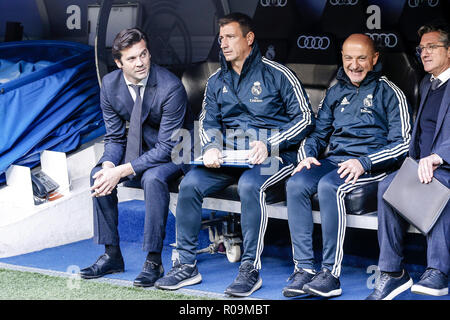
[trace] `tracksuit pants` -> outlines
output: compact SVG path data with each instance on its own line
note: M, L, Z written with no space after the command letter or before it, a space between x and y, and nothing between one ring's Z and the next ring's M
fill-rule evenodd
M162 251L165 234L165 228L169 209L168 209L170 197L168 183L179 177L183 172L182 167L171 162L147 169L141 176L135 176L144 191L145 210L144 237L143 250L148 252L159 253ZM94 226L94 240L97 244L114 245L119 245L118 220L118 204L117 189L115 188L111 194L106 196L93 198ZM91 186L94 182L92 176L102 168L98 166L91 171ZM123 178L120 182L124 181L129 178Z
M270 201L271 193L266 194L267 188L283 181L293 171L293 164L283 164L274 158L272 160L278 163L275 170L267 170L267 164L256 165L252 168L239 168L227 167L217 168L195 167L184 177L181 183L178 197L176 214L177 246L180 262L184 264L195 264L198 241L198 237L201 227L203 198L220 191L234 183L238 182L238 191L241 203L241 226L243 238L243 254L240 262L250 261L257 269L261 269L261 254L263 250L263 240L267 225L268 219L266 208L266 200Z
M367 174L361 175L355 184L345 183L346 178L341 178L337 172L338 168L337 164L328 159L323 159L320 166L313 165L309 170L305 168L287 180L286 187L288 221L293 249L293 257L295 268L314 269L314 256L312 236L313 232L313 223L311 197L318 192L320 211L323 245L323 253L322 268L328 268L335 277L340 277L346 224L345 195L361 185L381 180L385 177L385 173L375 175Z
M379 267L381 271L390 272L395 272L400 271L404 268L403 263L403 252L405 235L409 225L382 197L385 192L394 178L397 172L394 172L378 185L378 238L380 250L379 263ZM437 269L448 275L450 271L450 201L449 201L440 216L431 230L427 235L427 267Z

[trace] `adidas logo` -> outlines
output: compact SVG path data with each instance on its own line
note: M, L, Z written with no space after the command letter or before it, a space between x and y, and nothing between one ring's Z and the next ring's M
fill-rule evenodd
M345 98L341 101L341 105L346 105L350 104L346 97L343 97Z
M225 85L223 88L223 93L227 93L228 91Z

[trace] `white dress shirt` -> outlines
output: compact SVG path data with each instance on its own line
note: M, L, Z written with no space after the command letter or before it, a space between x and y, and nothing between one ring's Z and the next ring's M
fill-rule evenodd
M432 81L437 78L438 79L441 81L438 86L437 88L438 88L444 84L450 77L450 67L445 70L445 71L438 75L438 77L434 77L434 75L431 76L430 81Z

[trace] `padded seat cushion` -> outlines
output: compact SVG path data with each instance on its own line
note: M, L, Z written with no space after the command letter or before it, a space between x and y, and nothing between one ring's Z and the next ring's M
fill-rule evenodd
M361 215L373 212L377 210L377 199L378 181L355 188L350 194L346 194L345 203L347 214ZM268 204L280 202L286 200L285 195L285 183L283 182L269 188L266 192L266 200ZM229 186L222 191L210 196L215 198L227 200L239 201L239 197L237 187L237 183ZM178 193L178 187L183 177L181 177L169 184L169 191L173 193ZM312 206L313 210L320 211L318 195L317 193L312 196ZM131 184L126 186L133 187Z
M377 211L377 198L378 182L375 182L358 187L345 196L345 205L347 214L361 215ZM319 202L319 198L317 193L312 196L312 206L313 210L320 211Z
M269 204L278 202L285 201L285 186L284 182L281 182L269 188L266 192L266 202ZM227 187L221 191L211 195L210 197L226 200L240 201L238 190L238 186L236 183ZM183 176L176 180L172 181L169 186L169 191L174 193L178 193L180 183L183 177Z

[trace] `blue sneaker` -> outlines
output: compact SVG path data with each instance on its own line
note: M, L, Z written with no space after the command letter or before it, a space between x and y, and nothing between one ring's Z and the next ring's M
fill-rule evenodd
M303 290L307 293L318 296L327 297L331 297L338 296L342 294L342 290L340 287L340 282L338 278L334 277L331 273L327 268L323 268L322 270L313 277L311 281L303 286Z
M428 268L421 277L420 281L412 286L411 289L412 293L420 294L436 296L442 296L448 294L448 277L440 271L432 268Z
M380 276L376 281L374 290L365 300L393 300L396 296L410 288L412 286L413 282L406 270L402 270L402 275L398 277L394 277L385 272L381 272Z
M201 275L198 271L196 264L192 266L186 264L182 264L177 260L176 260L171 270L163 277L157 280L154 285L156 288L166 290L175 290L185 286L192 285L199 283L202 281Z
M290 284L283 288L282 292L285 297L295 297L297 296L306 294L306 292L302 289L305 284L310 282L314 276L314 274L308 272L301 268L300 269L296 269L292 275L287 279L289 280L287 281L292 280Z
M238 275L232 284L225 289L225 294L232 296L241 297L245 297L250 295L261 287L262 283L262 279L259 275L259 271L255 268L251 262L243 262L240 267Z

